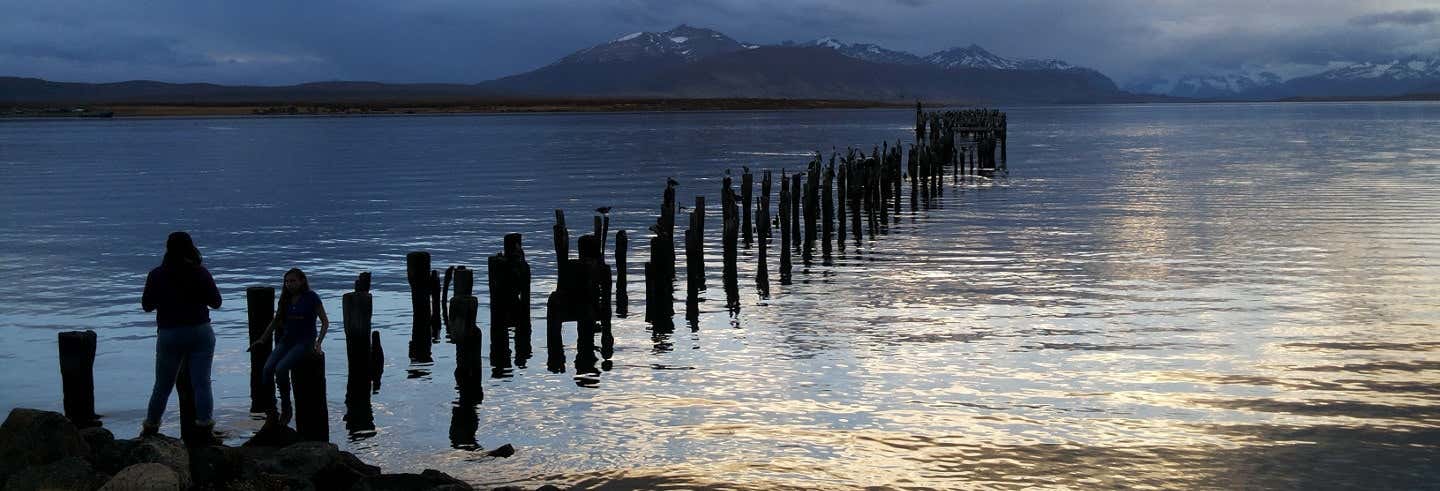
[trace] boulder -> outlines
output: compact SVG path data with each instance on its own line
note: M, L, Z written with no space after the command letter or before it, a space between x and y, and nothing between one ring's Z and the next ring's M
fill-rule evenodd
M86 443L93 455L114 444L115 440L113 433L102 427L97 426L78 430L82 438Z
M242 447L269 447L282 448L302 441L295 430L277 422L267 422L260 430L242 445Z
M143 463L130 466L124 469L112 478L101 487L99 491L178 491L184 489L178 476L170 467L156 463Z
M139 444L139 440L118 439L107 442L102 442L98 448L92 446L92 463L98 471L111 475L116 474L133 463L128 461L129 452ZM87 437L87 442L96 437Z
M368 464L362 461L352 453L342 451L340 454L340 460L342 465L355 471L363 476L375 476L381 474L381 468Z
M262 471L269 473L308 480L312 480L323 471L333 467L340 466L340 457L338 448L333 444L322 442L301 442L284 448L258 462Z
M351 491L473 491L472 487L468 484L436 470L428 469L419 474L390 474L366 477L355 484Z
M258 477L260 473L257 463L235 448L219 446L190 448L190 470L193 486L201 488L217 488L236 481L252 480Z
M14 408L0 427L0 483L4 482L10 475L32 466L41 466L71 457L90 458L90 450L77 428L61 413L22 408Z
M515 448L510 444L504 444L504 445L488 452L487 455L495 457L507 458L515 454Z
M68 457L47 465L26 468L10 476L3 487L4 491L74 490L92 491L100 487L109 479L108 475L96 472L89 462L79 457Z
M182 441L161 435L156 435L138 439L135 443L126 453L124 460L128 468L136 464L149 463L155 463L163 465L171 469L177 477L180 486L184 489L188 489L192 483L190 469L189 452Z

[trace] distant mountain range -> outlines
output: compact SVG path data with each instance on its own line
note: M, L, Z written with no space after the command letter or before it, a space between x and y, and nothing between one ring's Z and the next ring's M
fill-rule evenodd
M636 32L578 51L537 70L478 84L483 88L500 92L541 96L566 95L603 96L796 98L1034 102L1090 102L1122 100L1128 97L1110 79L1097 71L1054 60L1013 60L997 56L977 46L945 50L924 57L871 44L850 44L829 37L803 43L764 45L742 43L714 30L682 25L666 32Z
M1111 79L1098 71L1054 59L1014 59L998 56L977 45L950 48L923 56L864 43L847 43L833 38L769 45L745 43L710 29L682 25L665 32L635 32L574 52L536 70L475 84L390 84L366 82L326 82L277 87L182 84L142 81L97 84L56 82L30 78L0 77L0 104L74 103L191 104L264 104L455 101L465 99L528 98L730 98L1021 103L1083 103L1181 100L1176 98L1217 99L1272 99L1292 97L1389 96L1420 92L1440 92L1440 58L1361 63L1287 81L1268 72L1189 75L1175 78L1138 80L1121 91Z
M1310 75L1283 80L1277 75L1267 72L1252 73L1242 72L1185 75L1172 80L1154 78L1139 80L1126 85L1128 91L1143 94L1156 94L1189 98L1212 99L1265 100L1289 98L1359 97L1388 97L1412 94L1440 93L1440 56L1428 58L1413 56L1408 58L1354 63Z

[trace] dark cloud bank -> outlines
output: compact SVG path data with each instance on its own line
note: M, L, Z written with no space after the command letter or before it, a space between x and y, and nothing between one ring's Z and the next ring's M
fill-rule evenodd
M744 42L769 43L832 36L851 42L869 42L922 55L950 47L976 43L1007 57L1055 57L1098 69L1119 80L1192 71L1259 67L1284 72L1317 71L1329 64L1415 54L1440 54L1440 11L1415 1L1343 1L1325 0L1154 2L1137 0L1051 1L832 0L820 1L697 0L499 1L441 0L402 2L372 0L299 2L259 0L253 2L0 0L0 74L89 82L145 79L243 84L284 84L320 80L370 80L388 82L477 82L538 68L571 52L630 32L665 30L682 23L714 28Z

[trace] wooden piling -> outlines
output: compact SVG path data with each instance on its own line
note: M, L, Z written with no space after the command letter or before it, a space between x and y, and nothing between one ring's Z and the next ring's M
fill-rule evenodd
M357 290L342 295L342 313L346 344L347 374L346 394L345 399L347 412L344 418L347 430L354 432L375 430L370 396L373 370L371 366L371 322L373 310L373 300L368 288L368 281L364 281L367 290L360 290L361 281L357 281ZM368 278L369 272L359 274L363 278Z
M383 374L385 365L385 357L383 348L381 342L380 331L376 330L371 332L370 366L372 371L371 378L372 388L372 392L378 392L381 384L381 378Z
M615 264L616 280L614 296L615 310L616 315L623 318L628 315L627 269L628 237L626 230L617 230L615 241Z
M430 330L433 341L438 341L440 337L442 327L441 280L438 271L432 269L430 273L429 283L430 299L431 303L430 308Z
M657 242L652 241L651 260L658 273L660 273L671 281L676 280L675 263L676 258L674 241L675 233L675 215L677 211L676 193L675 188L678 184L672 179L667 179L667 183L662 199L661 214L655 232L661 240Z
M451 299L450 314L451 337L456 347L456 366L454 373L457 389L461 400L467 403L478 403L483 400L483 365L482 361L483 349L483 336L477 325L478 300L473 294L473 271L462 266L457 268L455 274L455 296Z
M803 201L804 223L804 241L802 249L802 261L808 265L812 262L818 230L819 200L820 182L821 172L820 155L817 151L808 167L804 186L805 190Z
M741 193L740 200L742 207L742 229L744 245L748 249L752 244L752 215L751 211L752 201L753 176L748 166L743 168L741 184Z
M797 173L790 178L790 191L789 196L790 204L789 217L791 230L790 231L790 243L794 247L794 251L798 253L802 247L801 216L801 202L803 195L801 180L802 173Z
M833 155L830 164L824 170L823 190L821 195L822 207L822 258L825 264L830 264L832 260L832 240L834 232L834 224L833 187L835 175Z
M780 278L782 286L790 284L792 271L791 248L792 237L794 233L792 226L792 219L794 199L793 194L795 179L787 176L782 173L780 190L779 205L780 209L779 224L781 231L781 237L780 248L781 252L780 263Z
M273 287L256 287L246 288L248 331L249 344L257 343L274 317L275 301L275 291ZM262 383L263 368L272 350L273 340L269 343L261 343L250 350L250 375L251 413L262 413L276 408L270 407L275 394L275 386Z
M95 410L93 366L97 348L97 337L94 330L58 332L58 352L62 384L64 414L72 423L81 428L100 426L100 422Z
M687 283L687 292L697 292L705 290L704 253L703 248L704 212L705 200L703 196L695 196L695 206L691 213L689 227L685 232Z
M175 383L176 394L180 418L181 440L190 444L203 443L205 434L200 427L196 425L197 413L193 381L189 367L189 356L181 358L180 366Z
M448 323L449 319L448 307L449 303L449 294L454 273L455 265L447 267L443 276L442 285L440 289L440 316L445 329L447 333L449 329Z
M554 210L555 220L555 225L553 226L554 238L554 247L556 258L557 269L569 259L569 235L565 220L564 211L560 209Z
M432 363L431 348L431 325L429 279L431 268L430 253L421 251L407 253L407 281L411 290L412 310L413 315L411 339L409 345L409 354L413 363Z
M736 196L731 186L731 179L727 176L723 181L721 206L722 210L722 280L727 287L735 283L737 275L738 245L741 219L736 200Z
M757 255L757 271L756 275L757 289L762 298L769 296L769 282L767 250L771 231L770 214L771 173L767 170L763 172L760 197L757 209L757 222L758 228L757 233L759 241Z
M838 212L837 219L837 227L838 231L837 244L842 252L844 249L844 243L846 239L846 211L847 203L846 199L847 193L847 168L849 165L847 155L847 160L842 160L836 172L837 197L836 206Z
M294 388L295 428L302 440L329 442L329 421L326 391L325 362L325 353L316 351L303 358L292 370L292 384ZM428 337L423 340L428 348Z

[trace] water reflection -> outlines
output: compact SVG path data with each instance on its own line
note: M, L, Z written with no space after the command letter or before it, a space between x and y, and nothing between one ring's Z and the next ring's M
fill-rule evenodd
M488 401L461 396L462 383L432 374L455 369L461 350L435 349L435 361L387 372L373 401L380 434L350 442L339 432L331 439L396 471L435 467L480 485L559 483L585 487L799 489L1021 487L1065 488L1431 487L1437 476L1438 297L1440 149L1420 144L1439 130L1440 107L1410 104L1019 108L1010 113L1018 166L1009 173L915 192L879 235L847 208L833 258L766 292L759 279L760 241L739 259L736 284L674 299L675 284L655 285L656 318L621 317L583 329L571 319L555 338L530 331L529 319L546 319L543 305L526 305L525 327L487 320ZM735 152L756 152L751 168L796 168L817 141L856 146L906 135L906 111L840 111L235 121L223 136L185 120L6 124L0 142L10 163L1 182L0 317L8 326L0 357L6 367L52 366L56 326L97 329L97 408L112 428L139 425L144 367L153 362L153 320L134 306L142 274L157 260L152 238L180 228L193 230L225 295L226 309L215 312L217 418L235 435L247 434L246 396L243 286L278 277L274 264L303 266L327 304L347 290L357 271L374 271L374 328L392 345L408 341L411 318L404 254L423 249L453 264L483 264L495 239L514 231L548 244L553 207L584 213L604 203L614 227L638 231L635 244L646 244L666 176L681 181L679 203L714 190ZM58 407L58 374L42 370L0 370L0 406ZM536 292L559 290L558 265L548 250L528 258ZM493 439L522 447L512 458L470 466L481 443ZM537 341L562 364L557 373L524 369ZM627 258L635 284L651 248L636 245ZM274 191L279 174L325 185ZM768 273L780 259L775 236L767 249ZM675 336L678 301L691 332ZM344 367L331 364L330 385L344 384ZM711 240L704 256L723 258L722 244ZM480 293L482 312L505 303ZM97 161L93 148L125 149ZM451 410L448 432L433 423ZM257 157L253 140L275 150Z

